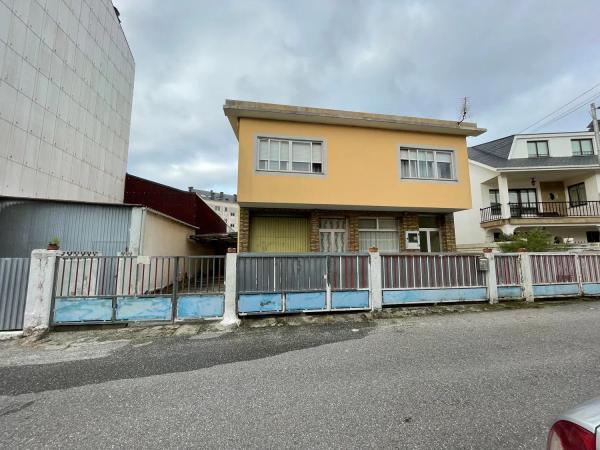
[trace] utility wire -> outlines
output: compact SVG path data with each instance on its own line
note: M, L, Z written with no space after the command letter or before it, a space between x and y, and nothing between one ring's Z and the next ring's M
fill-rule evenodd
M560 115L536 127L533 131L535 131L550 124L562 119L567 116L575 112L584 107L588 106L590 102L600 97L600 93L596 93L589 97L584 100L584 101L576 105L570 109L564 112Z
M574 102L583 96L600 86L600 82L593 86L589 89L580 94L568 102L537 121L522 130L516 134L520 134L536 125L560 111ZM535 128L539 129L540 127Z

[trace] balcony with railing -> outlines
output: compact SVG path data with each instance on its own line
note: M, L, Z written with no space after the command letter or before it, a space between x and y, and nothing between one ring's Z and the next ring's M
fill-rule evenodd
M502 206L497 204L484 208L480 209L480 223L486 223L504 219L544 219L555 218L600 217L600 201L581 201L579 202L540 202L518 203L509 203L508 206L509 217L503 217L502 212Z

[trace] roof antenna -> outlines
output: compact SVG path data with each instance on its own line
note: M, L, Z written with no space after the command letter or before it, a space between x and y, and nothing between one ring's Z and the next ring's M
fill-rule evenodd
M457 124L459 127L470 114L470 102L468 97L464 97L461 102L459 116L459 121L458 119Z

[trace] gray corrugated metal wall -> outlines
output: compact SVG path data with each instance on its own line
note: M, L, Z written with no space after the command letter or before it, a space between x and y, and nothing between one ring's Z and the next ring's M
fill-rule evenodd
M22 329L25 306L30 262L30 258L0 258L0 331L18 330Z
M126 206L99 205L79 203L55 202L39 200L20 200L6 199L0 201L0 257L29 257L33 249L46 248L48 241L54 237L59 237L61 251L97 251L105 255L113 255L126 250L129 242L129 231L132 207Z

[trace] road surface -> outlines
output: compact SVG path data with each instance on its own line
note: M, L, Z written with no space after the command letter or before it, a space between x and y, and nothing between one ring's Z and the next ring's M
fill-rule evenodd
M48 345L15 348L15 344L0 343L0 440L5 448L387 448L418 449L544 449L547 428L554 416L569 407L600 394L600 302L588 301L512 310L445 314L358 323L251 329L189 336L78 342L64 347Z

